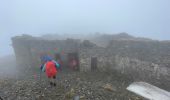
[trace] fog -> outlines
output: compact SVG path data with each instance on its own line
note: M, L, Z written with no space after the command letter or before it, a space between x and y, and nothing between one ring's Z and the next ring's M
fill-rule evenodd
M14 56L10 55L7 55L3 57L0 57L0 71L1 69L0 74L0 79L3 78L7 78L5 77L11 78L15 78L16 76L17 71L16 68L16 61Z
M163 95L163 93L167 93L168 99L170 98L170 85L170 54L170 42L163 40L170 40L170 0L0 0L0 100L51 100L55 99L62 100L77 100L81 99L96 100L108 100L112 99L119 100L142 100L149 94L155 94L153 96ZM23 35L20 41L20 37L13 38L16 52L16 58L12 44L11 37ZM126 91L127 86L131 84L132 83L132 87L131 92ZM47 41L57 39L59 41ZM73 40L71 39L79 39L83 41ZM133 83L139 80L139 84ZM28 39L28 41L23 41L22 39ZM53 72L56 75L49 75ZM66 40L61 39L73 38ZM41 38L33 38L37 36ZM139 95L132 94L133 92ZM160 88L155 88L155 86Z
M13 50L11 44L10 38L17 35L24 34L36 35L37 36L48 33L59 34L67 33L70 34L74 33L79 34L85 34L96 33L96 32L112 34L122 32L126 32L131 35L151 38L154 39L165 40L170 39L170 27L169 29L170 23L170 0L142 0L138 1L134 0L68 0L11 0L0 0L0 46L1 44L0 55L1 57L6 55L13 54Z

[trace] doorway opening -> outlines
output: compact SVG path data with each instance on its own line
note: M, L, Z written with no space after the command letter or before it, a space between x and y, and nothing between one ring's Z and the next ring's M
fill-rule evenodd
M91 71L96 71L97 69L97 57L91 57Z
M79 69L79 62L78 53L68 53L68 58L67 56L68 60L67 58L68 64L68 66L70 69L78 71Z
M57 62L60 58L61 60L61 57L59 53L55 54L55 59Z

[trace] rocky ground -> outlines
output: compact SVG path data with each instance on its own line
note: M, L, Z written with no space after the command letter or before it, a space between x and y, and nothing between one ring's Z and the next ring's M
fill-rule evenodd
M35 75L27 76L21 78L15 79L6 78L0 80L0 95L3 100L142 100L144 99L134 94L127 91L126 88L132 81L131 79L125 76L116 73L104 73L96 72L92 73L92 72L88 73L72 72L64 72L64 71L58 73L56 81L57 81L57 86L55 87L50 87L49 83L46 78L44 74L40 75L42 76L41 81L39 76Z

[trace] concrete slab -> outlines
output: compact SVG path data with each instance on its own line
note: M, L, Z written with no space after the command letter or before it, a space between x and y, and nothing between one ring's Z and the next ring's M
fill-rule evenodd
M152 85L148 83L142 82L135 82L131 84L127 87L127 90L132 91L130 92L136 93L136 94L141 96L147 99L152 100L170 100L170 92L164 90Z

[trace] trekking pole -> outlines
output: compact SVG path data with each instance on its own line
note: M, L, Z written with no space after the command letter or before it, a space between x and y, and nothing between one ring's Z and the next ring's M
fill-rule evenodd
M41 82L41 73L42 73L40 69L40 84Z
M40 71L39 75L40 73L39 80L40 84L38 85L41 85L41 79L42 69L40 67ZM42 66L41 65L41 67L42 67Z
M42 73L40 69L40 85L41 83L41 73Z

